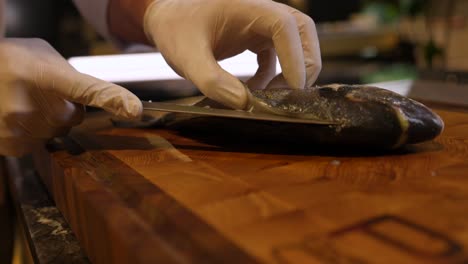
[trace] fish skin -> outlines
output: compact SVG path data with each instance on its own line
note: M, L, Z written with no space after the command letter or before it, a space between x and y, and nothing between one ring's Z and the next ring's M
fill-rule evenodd
M307 88L303 90L281 89L257 90L252 92L253 98L267 104L275 114L305 118L310 118L339 123L331 126L335 129L335 133L330 132L330 140L324 139L320 142L342 142L346 140L363 144L372 144L394 148L407 144L413 144L431 140L435 138L442 132L444 124L441 118L426 106L416 101L393 92L376 87L360 85L335 85ZM358 139L358 134L368 138L368 142Z
M222 141L244 141L274 145L300 146L310 150L312 146L338 147L340 149L349 149L357 151L368 149L383 150L399 148L407 144L413 144L428 141L435 138L442 132L444 124L441 118L429 108L418 102L390 91L375 87L360 85L333 85L309 88L302 90L294 90L284 88L252 91L250 100L254 100L252 111L264 112L298 118L318 119L336 124L330 125L273 122L269 121L258 121L197 116L189 116L166 125L170 128L175 129L188 136L195 137L199 136L205 140L210 141L218 138Z

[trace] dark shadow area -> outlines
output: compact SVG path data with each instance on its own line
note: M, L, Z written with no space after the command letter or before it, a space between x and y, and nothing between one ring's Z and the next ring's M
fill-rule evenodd
M193 119L177 122L168 127L182 136L210 146L200 146L173 144L179 150L187 149L196 150L251 153L286 155L334 156L343 157L362 157L406 155L423 152L438 151L445 147L441 144L434 141L426 142L421 144L407 145L397 149L380 148L375 146L362 144L359 142L338 142L334 144L330 142L321 142L321 139L316 138L312 129L302 130L300 125L277 124L273 125L267 122L251 122L243 120L230 120L226 121L218 118L197 118ZM363 142L367 139L363 138Z
M398 149L378 149L369 147L365 148L353 145L327 145L316 143L296 137L293 132L290 139L275 138L271 135L266 136L261 130L257 130L251 131L248 135L241 131L233 129L228 132L217 130L208 131L208 128L198 130L186 127L171 128L176 133L181 136L202 144L182 144L168 140L171 145L167 145L168 149L172 146L181 151L186 150L212 151L217 152L242 153L252 153L276 155L307 156L361 157L390 156L408 155L416 153L438 151L442 150L444 146L437 142L433 141L415 145L408 145ZM78 138L80 145L68 137L60 138L56 138L47 144L47 148L49 152L53 152L66 150L70 155L80 155L87 151L112 150L151 150L156 148L148 138L140 137L105 135L93 135L92 137L84 135ZM164 145L159 145L157 149L161 149Z
M0 263L10 263L12 259L13 254L14 236L15 235L14 230L14 212L12 204L11 195L8 188L7 183L7 172L4 161L2 158L0 161Z
M66 151L71 155L79 155L87 151L102 150L150 150L155 148L148 139L143 137L120 136L110 135L79 135L75 134L73 137L79 139L80 144L79 144L69 137L56 138L48 142L46 146L49 152Z
M149 130L148 137L96 134L84 134L72 131L72 137L55 138L47 143L48 152L65 151L72 155L79 155L87 151L120 150L151 150L156 148L161 149L165 146L169 148L174 147L179 150L192 150L237 153L252 153L278 155L354 157L397 156L418 153L439 151L445 148L440 142L430 141L420 144L406 145L397 149L391 149L384 144L374 145L368 143L379 138L370 139L358 131L349 138L336 136L330 127L325 128L312 125L293 124L263 121L257 121L209 117L197 117L179 114L163 120L151 119L135 122L127 122L123 125L119 122L114 122L115 127L138 129L155 130L153 139ZM164 129L190 140L160 136L156 129ZM395 141L389 139L390 143Z
M91 31L78 12L71 1L53 0L29 1L31 0L6 0L5 13L6 36L17 38L40 38L45 40L49 43L61 54L67 58L71 56L88 55L92 45L91 41L94 41L94 33L90 34Z

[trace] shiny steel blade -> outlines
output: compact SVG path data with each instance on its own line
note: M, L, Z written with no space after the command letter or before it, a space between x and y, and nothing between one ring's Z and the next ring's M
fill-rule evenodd
M280 122L293 123L310 124L323 125L330 125L337 124L332 122L328 121L308 119L304 119L281 116L262 113L255 113L237 110L218 109L214 108L194 106L180 105L171 103L157 102L143 102L143 106L145 111L157 111L177 113L193 114L196 115L211 116L227 118L232 118L253 120L266 121Z

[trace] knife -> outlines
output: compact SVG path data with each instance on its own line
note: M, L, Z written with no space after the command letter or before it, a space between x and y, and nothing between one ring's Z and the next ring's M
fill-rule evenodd
M271 114L255 112L250 112L239 110L220 109L216 108L187 105L182 105L173 103L142 101L143 105L144 111L155 111L177 113L181 113L198 115L205 116L210 116L228 118L242 119L262 121L267 121L289 123L311 124L318 125L334 125L334 122L314 119L303 119Z

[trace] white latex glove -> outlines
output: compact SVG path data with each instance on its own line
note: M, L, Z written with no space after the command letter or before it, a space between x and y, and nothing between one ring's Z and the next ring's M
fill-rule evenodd
M147 8L144 19L144 29L150 41L154 42L170 66L181 76L191 81L207 96L228 106L239 109L246 109L249 105L247 91L238 79L225 71L217 64L217 60L228 58L248 50L258 54L259 72L246 84L253 89L261 89L287 82L290 88L300 89L313 85L321 69L320 49L314 22L311 18L291 7L269 0L156 0ZM276 55L277 53L284 74L279 76L272 81L275 75Z
M44 40L34 39L1 39L0 44L0 61L2 65L0 69L0 155L20 156L27 153L46 140L56 136L66 134L72 126L79 124L83 120L84 110L83 104L102 108L118 116L126 118L135 118L141 115L142 109L141 101L133 94L121 87L78 72L48 44Z

